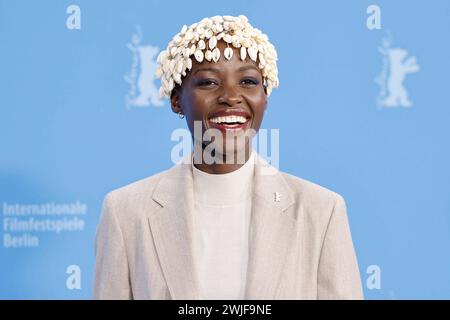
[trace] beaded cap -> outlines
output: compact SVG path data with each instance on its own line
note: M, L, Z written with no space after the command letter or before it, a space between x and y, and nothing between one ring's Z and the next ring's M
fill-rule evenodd
M230 45L239 49L240 60L244 61L248 57L257 64L261 72L268 97L274 87L279 87L278 72L276 61L278 60L275 48L269 41L268 36L250 24L246 16L242 15L237 17L225 15L206 18L189 26L184 25L179 33L174 36L165 50L161 51L157 59L158 66L155 75L162 80L159 92L161 99L165 96L170 99L171 93L176 84L181 85L182 79L192 67L192 58L200 63L205 60L216 63L222 55L229 61L233 55L233 50ZM227 47L221 53L217 45L218 40L226 41Z

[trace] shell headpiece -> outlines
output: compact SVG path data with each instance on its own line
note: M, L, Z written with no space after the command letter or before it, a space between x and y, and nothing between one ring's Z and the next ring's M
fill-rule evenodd
M234 53L230 45L239 49L240 59L244 62L247 56L257 64L263 77L263 84L266 88L267 94L269 96L273 88L279 86L277 63L277 53L274 46L269 41L268 36L250 24L246 16L242 15L237 17L225 15L206 18L189 26L184 25L179 33L174 36L165 50L161 51L157 59L158 67L155 74L159 79L161 76L161 85L158 96L170 98L171 93L176 84L181 85L182 79L192 67L192 57L200 63L204 60L215 62L219 60L221 53L217 45L217 41L222 40L228 44L222 55L229 61Z

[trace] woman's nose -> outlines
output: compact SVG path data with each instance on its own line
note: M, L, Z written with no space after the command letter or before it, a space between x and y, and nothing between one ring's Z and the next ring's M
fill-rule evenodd
M221 104L227 104L231 106L242 102L242 97L239 88L237 88L233 85L226 84L222 86L222 89L220 94L218 98L218 102Z

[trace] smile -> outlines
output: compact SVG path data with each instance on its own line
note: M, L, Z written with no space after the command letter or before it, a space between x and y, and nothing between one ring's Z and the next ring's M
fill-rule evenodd
M216 113L211 116L208 121L210 125L210 127L218 129L222 131L233 130L243 130L247 128L249 124L250 116L247 112L241 111L236 111L232 112L224 112Z
M248 120L244 117L240 116L226 116L224 117L219 117L211 118L210 121L215 123L218 124L228 124L226 125L242 124L244 123Z

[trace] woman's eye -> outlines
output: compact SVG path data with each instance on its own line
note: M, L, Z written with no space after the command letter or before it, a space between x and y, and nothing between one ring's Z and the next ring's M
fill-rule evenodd
M197 82L197 86L209 86L218 85L217 81L216 81L212 79L202 79ZM258 85L259 83L259 81L257 79L253 78L246 78L241 81L241 84L246 85Z
M203 79L205 80L201 80L197 82L197 85L200 86L208 86L213 84L217 84L216 83L214 80L208 79Z
M248 85L255 85L259 84L259 81L257 79L251 78L247 78L243 80L242 79L242 83Z

